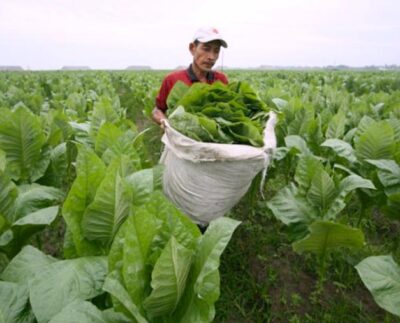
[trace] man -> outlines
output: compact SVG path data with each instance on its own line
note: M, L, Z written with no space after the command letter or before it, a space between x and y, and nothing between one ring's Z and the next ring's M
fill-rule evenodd
M186 69L173 72L166 76L162 83L162 84L156 99L156 105L152 113L152 117L154 121L161 125L161 120L166 119L166 111L168 108L166 101L169 94L174 85L177 81L181 81L190 86L195 82L201 82L211 84L216 81L220 81L226 84L228 83L227 77L223 73L211 70L219 56L221 46L227 49L227 43L217 29L213 28L201 28L196 33L192 41L189 45L189 49L193 57L193 63Z

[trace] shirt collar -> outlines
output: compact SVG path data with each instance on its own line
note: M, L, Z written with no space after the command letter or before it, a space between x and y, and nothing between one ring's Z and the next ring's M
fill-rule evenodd
M200 82L196 75L195 74L192 67L192 65L191 63L187 70L188 75L190 80L192 83L196 82ZM211 82L210 83L214 81L215 76L214 72L210 71L211 72L207 72L206 76L207 82Z

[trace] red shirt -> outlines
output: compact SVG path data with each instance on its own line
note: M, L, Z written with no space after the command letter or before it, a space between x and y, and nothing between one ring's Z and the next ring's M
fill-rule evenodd
M175 71L167 75L163 81L160 89L158 94L156 98L156 107L165 112L168 108L166 101L169 94L171 90L177 81L181 81L190 86L194 83L199 81L192 69L191 64L187 69L183 70ZM229 83L228 82L227 77L222 73L217 71L213 71L206 74L207 82L209 85L216 81L220 81L225 84Z

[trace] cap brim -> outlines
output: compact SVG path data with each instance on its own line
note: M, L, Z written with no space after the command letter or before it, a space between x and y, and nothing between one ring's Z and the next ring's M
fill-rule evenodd
M205 37L201 38L197 38L197 40L203 43L211 42L212 41L216 40L220 41L222 47L227 48L228 46L225 40L224 40L219 37Z

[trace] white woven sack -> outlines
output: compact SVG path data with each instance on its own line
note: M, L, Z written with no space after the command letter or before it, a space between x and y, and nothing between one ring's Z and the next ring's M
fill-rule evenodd
M171 127L166 119L164 120L165 130L162 140L165 146L160 162L165 165L163 180L163 189L166 196L196 223L204 225L217 218L225 215L243 196L247 191L254 177L262 170L266 170L270 160L272 150L276 148L275 126L276 114L271 111L264 132L264 147L259 148L247 145L207 143L199 142L183 135Z

